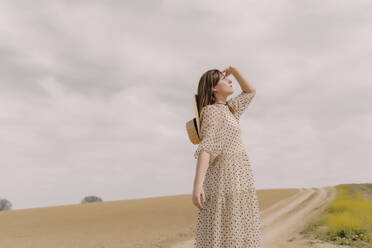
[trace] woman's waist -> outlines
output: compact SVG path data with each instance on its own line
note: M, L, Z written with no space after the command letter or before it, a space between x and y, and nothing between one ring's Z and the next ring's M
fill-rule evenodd
M244 147L242 147L238 149L225 149L222 151L222 155L225 156L232 156L243 155L247 155L245 150Z

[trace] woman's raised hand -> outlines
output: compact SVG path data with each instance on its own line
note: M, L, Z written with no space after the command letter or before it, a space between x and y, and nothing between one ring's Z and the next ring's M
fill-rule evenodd
M232 75L235 70L235 68L230 65L231 66L229 66L222 71L224 72L226 77L230 75L231 73Z

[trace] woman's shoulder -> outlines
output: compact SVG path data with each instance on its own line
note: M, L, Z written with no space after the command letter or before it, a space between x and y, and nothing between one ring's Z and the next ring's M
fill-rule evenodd
M210 104L205 106L204 106L201 111L200 114L201 119L208 118L223 119L224 115L224 113L222 110L222 108L220 108L215 104Z
M218 107L214 104L210 104L206 105L202 108L201 113L205 113L206 112L210 113L218 111Z

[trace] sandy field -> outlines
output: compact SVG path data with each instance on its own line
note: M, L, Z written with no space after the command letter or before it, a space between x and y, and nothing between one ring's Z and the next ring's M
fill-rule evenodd
M144 247L183 248L192 248L198 209L192 204L191 195L178 195L174 196L139 199L68 205L51 207L4 211L0 212L0 247L15 248L31 247L44 248L60 247L99 248L140 248ZM320 213L331 200L335 197L336 191L334 187L324 187L326 188L294 189L270 189L257 191L262 216L265 248L278 247L308 247L323 248L337 247L320 242L303 239L299 233L309 221Z

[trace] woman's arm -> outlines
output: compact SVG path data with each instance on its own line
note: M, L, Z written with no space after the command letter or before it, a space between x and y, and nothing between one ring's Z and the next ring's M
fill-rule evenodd
M255 93L255 89L252 86L242 75L235 67L229 66L225 71L227 72L227 76L231 73L236 79L238 82L242 90L243 91L249 93Z
M193 198L193 202L199 209L203 209L200 203L200 196L202 199L205 203L205 197L203 188L203 184L204 176L209 166L213 164L216 158L221 154L222 150L222 138L219 131L222 127L223 123L223 118L219 108L212 105L208 105L203 107L200 114L201 129L201 134L200 136L201 140L195 152L194 153L194 157L197 158L197 165L195 177L194 181Z
M225 76L227 76L232 73L237 80L240 85L242 92L228 101L229 105L233 107L234 108L236 112L233 114L239 119L255 95L256 91L249 83L240 73L235 67L230 66L224 70L226 72Z
M194 182L194 187L197 186L201 186L203 182L203 180L205 173L209 166L210 154L204 150L200 152L200 154L197 161L197 165Z
M193 187L192 200L195 206L197 206L200 210L204 208L203 207L201 203L201 198L204 204L205 200L205 195L203 187L203 182L205 174L209 166L210 155L207 151L203 150L198 157L197 162L197 166L194 181Z

